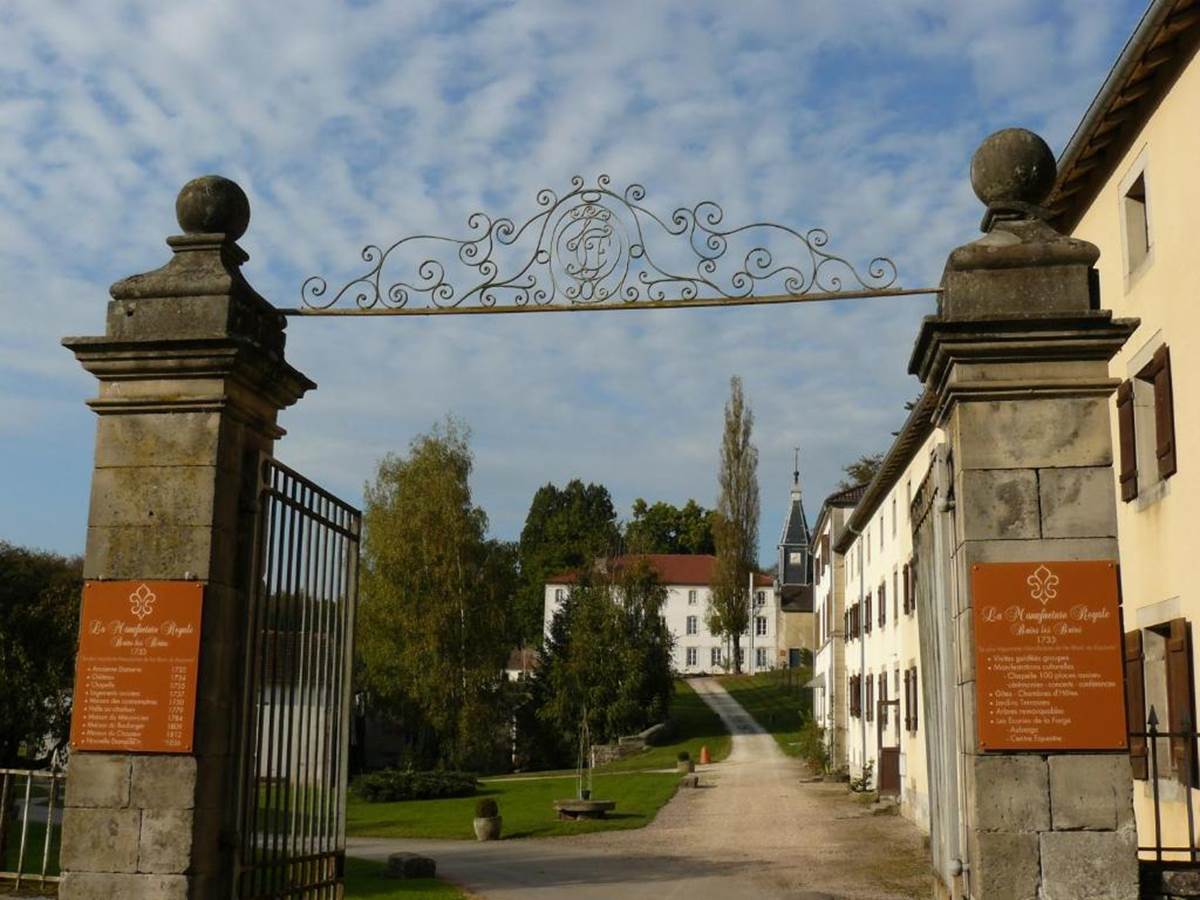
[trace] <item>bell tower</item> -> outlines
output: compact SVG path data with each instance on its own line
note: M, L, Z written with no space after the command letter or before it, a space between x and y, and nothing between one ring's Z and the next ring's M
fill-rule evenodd
M779 553L777 580L781 588L796 586L811 586L813 569L812 560L811 534L803 507L802 494L799 478L799 448L795 448L795 463L788 510L778 547Z

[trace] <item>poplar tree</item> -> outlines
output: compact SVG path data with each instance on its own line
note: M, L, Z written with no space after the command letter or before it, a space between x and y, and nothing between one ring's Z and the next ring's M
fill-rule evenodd
M741 672L740 657L741 637L748 632L751 614L749 578L757 569L758 526L760 507L757 474L758 452L752 441L753 413L746 403L740 377L732 376L730 383L730 397L725 407L724 428L720 452L719 495L714 525L717 561L711 586L711 599L706 618L709 630L716 636L724 636L732 641L732 662L735 672Z

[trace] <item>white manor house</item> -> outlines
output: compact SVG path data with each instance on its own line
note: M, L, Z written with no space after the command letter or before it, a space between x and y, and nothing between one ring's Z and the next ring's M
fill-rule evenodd
M740 642L741 668L745 674L801 665L804 651L812 652L811 553L809 531L800 497L797 473L779 546L779 578L759 573L753 574L751 623ZM706 624L717 557L700 554L646 554L621 556L606 563L617 568L642 559L649 563L668 592L663 614L674 638L673 669L682 676L732 671L732 641L712 634ZM553 576L545 583L544 628L548 634L552 618L578 580L578 572L565 572Z

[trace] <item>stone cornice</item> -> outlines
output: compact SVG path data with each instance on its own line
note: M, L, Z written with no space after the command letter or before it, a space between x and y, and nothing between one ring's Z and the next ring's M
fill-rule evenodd
M169 340L164 339L131 341L100 337L69 337L62 343L75 354L81 365L101 382L100 396L87 403L99 415L155 412L229 411L243 421L252 422L279 437L284 432L272 423L276 412L293 404L316 384L286 362L248 338L236 337Z
M909 364L909 372L918 376L938 399L932 420L940 422L952 401L958 399L995 400L1037 396L1079 396L1111 393L1118 383L1107 374L1107 363L1117 353L1140 323L1135 319L1114 319L1110 311L1098 311L1082 315L1059 317L1033 317L1018 314L973 320L946 320L931 316L924 319ZM1048 363L1098 363L1102 366L1044 366Z

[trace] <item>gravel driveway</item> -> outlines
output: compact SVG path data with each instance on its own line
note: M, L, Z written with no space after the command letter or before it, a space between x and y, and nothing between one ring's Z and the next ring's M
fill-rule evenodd
M685 898L689 900L727 900L731 898L873 898L902 900L932 895L928 864L919 830L898 816L874 816L839 784L805 784L803 764L784 755L773 741L714 679L694 679L690 684L722 718L734 736L731 755L725 762L700 768L702 789L680 791L647 828L563 838L529 839L483 843L437 840L350 839L350 855L381 860L396 850L418 851L436 858L439 874L490 900L525 898Z

